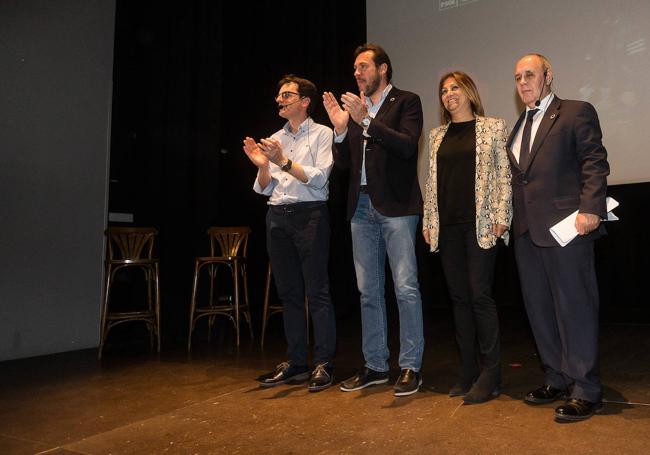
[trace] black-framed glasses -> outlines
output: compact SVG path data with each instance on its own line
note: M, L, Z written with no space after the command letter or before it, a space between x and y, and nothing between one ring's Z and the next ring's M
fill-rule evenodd
M300 94L295 92L289 91L285 91L280 93L273 99L276 100L279 98L280 98L285 101L290 99L292 95L295 95L300 97Z

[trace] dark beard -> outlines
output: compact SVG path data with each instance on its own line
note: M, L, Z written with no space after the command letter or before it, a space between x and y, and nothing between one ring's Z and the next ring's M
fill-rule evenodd
M376 92L378 88L380 83L380 79L379 75L376 75L375 77L368 81L366 89L367 90L363 93L366 97L370 97Z

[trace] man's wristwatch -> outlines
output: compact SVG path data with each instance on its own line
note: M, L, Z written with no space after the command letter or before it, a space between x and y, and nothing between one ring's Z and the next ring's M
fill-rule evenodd
M289 159L287 159L287 161L282 167L281 165L281 170L285 172L287 172L291 169L292 165L292 161Z
M372 119L369 115L366 115L361 121L360 123L363 128L366 129L368 128Z

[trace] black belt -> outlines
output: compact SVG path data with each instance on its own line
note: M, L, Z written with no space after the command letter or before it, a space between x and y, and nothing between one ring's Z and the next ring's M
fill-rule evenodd
M315 209L320 207L326 205L326 201L309 201L305 202L300 202L291 204L277 205L271 205L269 206L272 213L280 215L288 214L307 211Z
M366 185L361 185L358 192L368 194L368 186Z

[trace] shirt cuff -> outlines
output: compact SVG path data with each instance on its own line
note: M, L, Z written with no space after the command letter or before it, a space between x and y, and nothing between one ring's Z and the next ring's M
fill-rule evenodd
M345 139L347 135L347 127L346 130L344 132L339 135L336 134L336 130L335 132L334 141L336 143L342 143Z
M307 178L307 182L302 182L303 185L313 188L319 189L323 187L327 182L327 178L323 178L323 172L319 169L315 167L307 166L303 166L303 171Z
M274 186L274 182L272 178L271 181L267 186L266 188L262 188L257 178L256 178L253 186L253 190L257 193L263 195L270 196L272 193Z

